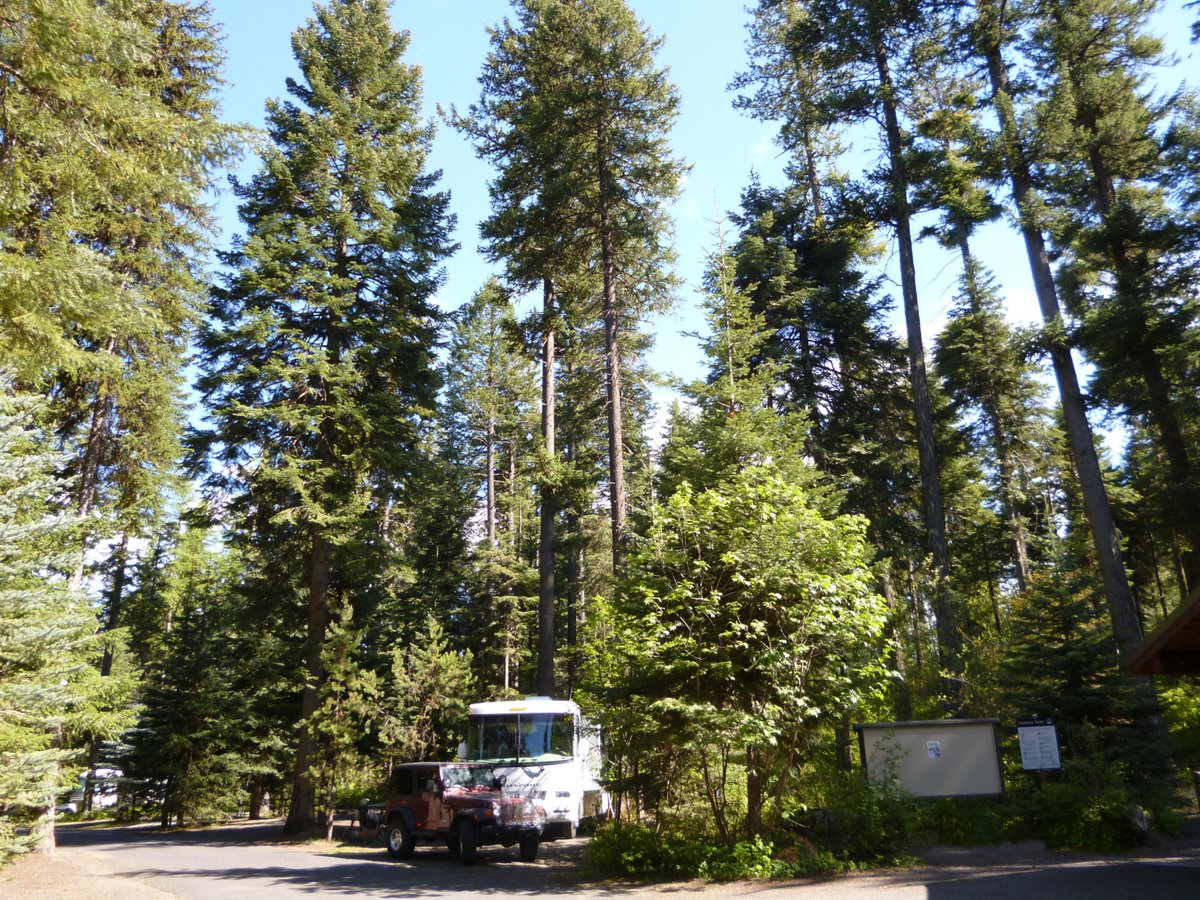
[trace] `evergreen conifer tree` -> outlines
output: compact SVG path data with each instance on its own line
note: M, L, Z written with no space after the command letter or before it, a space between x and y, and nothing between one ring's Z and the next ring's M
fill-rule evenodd
M911 34L916 23L933 12L920 4L898 5L870 0L859 3L778 3L765 0L756 23L766 30L754 39L761 58L772 59L765 47L776 40L784 42L777 52L791 59L811 61L812 74L794 78L785 64L759 65L741 84L759 89L744 105L763 117L799 111L802 121L789 124L789 135L819 127L840 128L865 121L878 121L887 161L878 174L877 218L893 230L898 253L909 366L909 376L919 464L922 512L927 551L932 557L936 574L934 601L939 655L949 679L944 687L951 698L962 691L961 627L957 601L951 594L951 564L937 454L932 404L926 369L913 250L911 181L909 176L908 137L903 126L904 87L901 70L911 54ZM794 89L808 95L784 102L782 94Z
M63 743L64 729L88 700L83 674L100 650L95 613L80 594L71 588L68 578L73 562L73 544L78 523L58 505L68 485L52 474L62 463L37 424L38 402L15 389L12 374L0 372L0 814L0 860L30 849L54 849L54 813L60 792L74 784L80 754Z
M238 556L208 546L215 534L204 526L186 528L172 544L157 589L141 586L133 596L135 610L146 615L137 628L144 635L155 620L162 632L154 636L155 656L145 661L146 680L141 694L139 719L116 754L135 802L159 804L163 827L228 819L246 802L244 785L253 767L253 693L246 675L256 667L254 659L242 656L247 644L238 633L235 586L240 576Z
M333 0L292 36L301 78L287 82L291 100L268 103L269 144L260 173L237 189L247 236L223 259L231 272L213 296L213 319L202 335L205 374L200 383L215 422L207 437L218 470L211 481L228 489L248 535L278 528L295 555L274 560L304 594L306 678L299 718L305 722L316 708L330 592L338 592L347 602L366 603L365 589L397 562L392 522L407 520L415 470L426 449L421 427L432 413L437 385L433 356L438 315L430 300L442 277L437 265L449 251L447 195L433 191L436 176L423 171L432 129L420 119L420 71L402 61L409 35L392 30L384 0ZM314 799L309 773L317 736L301 727L288 829L299 830L314 824Z
M677 111L678 96L653 59L661 41L652 37L622 0L558 2L554 0L522 0L516 23L506 22L493 32L492 51L481 80L484 95L461 125L476 137L480 154L496 162L500 172L492 187L495 211L483 230L495 254L514 258L513 271L523 279L540 278L550 299L558 280L594 264L599 270L609 442L609 493L614 568L619 569L625 541L627 512L624 367L631 349L622 346L646 299L630 287L643 280L642 272L654 272L666 258L664 203L676 195L684 168L670 153L666 138ZM539 660L539 686L553 687L552 659ZM553 636L543 627L542 657L553 647ZM545 334L551 334L552 306L546 306ZM550 412L554 390L546 391L543 410ZM552 365L552 343L542 357Z

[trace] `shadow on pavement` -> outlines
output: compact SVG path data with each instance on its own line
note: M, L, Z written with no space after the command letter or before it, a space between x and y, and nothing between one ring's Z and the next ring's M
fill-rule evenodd
M101 828L65 828L60 834L60 844L100 853L132 845L145 850L196 848L239 848L243 851L223 865L199 865L191 858L180 867L156 867L154 857L143 859L141 867L124 868L120 874L137 879L152 879L152 883L170 891L174 882L182 888L204 882L218 886L240 884L269 896L271 892L392 897L571 894L581 892L617 896L627 891L618 886L589 883L579 871L587 841L578 839L543 844L536 863L520 863L516 847L483 846L474 865L465 866L443 846L420 845L411 860L392 860L382 847L340 848L334 851L330 845L295 842L280 837L281 822L245 823L191 831L163 832L151 825Z
M1096 865L1072 865L993 875L972 875L944 881L930 881L926 886L928 900L1029 900L1033 898L1086 898L1090 900L1196 900L1200 895L1200 867L1146 862L1122 862Z

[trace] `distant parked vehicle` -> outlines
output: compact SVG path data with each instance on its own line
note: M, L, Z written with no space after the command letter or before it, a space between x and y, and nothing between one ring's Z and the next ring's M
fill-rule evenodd
M545 818L545 810L529 798L505 791L503 776L498 776L492 766L463 763L414 762L399 765L393 770L382 815L388 853L397 858L411 858L418 841L443 842L467 864L474 862L478 847L492 843L507 847L519 845L520 860L530 863L536 859Z
M114 807L118 804L118 790L123 774L120 770L111 768L97 768L94 772L94 779L91 809L96 810ZM58 813L76 813L83 809L86 789L87 773L79 775L76 786L69 794L64 802L57 807Z

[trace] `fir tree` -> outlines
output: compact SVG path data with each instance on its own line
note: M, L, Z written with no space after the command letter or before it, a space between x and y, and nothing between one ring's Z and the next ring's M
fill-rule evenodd
M1181 539L1184 574L1181 596L1200 583L1200 521L1182 511L1194 506L1199 489L1194 460L1195 423L1200 415L1187 369L1178 365L1196 339L1196 315L1190 295L1195 283L1177 278L1186 250L1162 185L1164 173L1158 133L1169 116L1169 102L1152 97L1151 71L1166 61L1161 41L1151 35L1151 18L1160 4L1138 0L1079 0L1036 6L1030 42L1034 69L1048 84L1039 119L1052 166L1048 167L1050 193L1064 210L1056 223L1057 240L1068 253L1058 276L1065 304L1078 323L1077 342L1096 367L1089 389L1150 429L1167 465L1151 493L1162 497L1164 543Z
M332 840L339 790L347 773L358 767L357 750L368 730L378 700L378 683L374 672L364 671L358 664L356 648L361 643L362 633L353 628L351 606L343 605L332 618L322 656L323 678L318 687L318 706L308 721L308 726L317 739L319 749L310 765L309 774L319 791L327 840Z
M467 625L481 651L476 658L486 667L486 683L506 692L518 685L518 662L526 645L524 609L531 600L530 567L514 537L512 515L501 515L502 506L512 507L511 500L504 502L499 489L507 480L510 495L536 477L536 465L552 469L552 460L538 460L530 436L534 432L535 372L519 345L520 329L499 282L491 281L456 314L457 324L451 339L446 378L447 409L460 436L469 481L475 489L484 484L484 530L473 554L472 602ZM508 478L501 470L502 460L519 457L522 461Z
M156 655L146 662L146 683L140 697L142 707L137 724L116 754L136 802L158 804L163 827L227 819L246 803L244 784L253 767L253 691L247 689L246 670L256 668L252 657L243 657L244 645L238 634L235 586L239 577L240 559L208 545L216 535L206 527L186 528L171 548L156 598L160 613L139 624L144 628L156 618L162 633L155 635ZM148 597L144 587L136 595L138 612L150 612Z
M468 706L476 684L472 671L473 658L470 652L460 653L452 647L442 626L432 616L426 620L425 627L407 648L398 648L392 653L388 689L381 705L380 738L390 763L395 758L428 759L451 755L459 738L452 730L465 720Z
M1029 595L1015 602L1003 671L1004 699L1017 720L1046 716L1055 719L1063 758L1063 783L1075 789L1058 795L1060 804L1069 808L1052 812L1059 817L1078 817L1069 830L1096 844L1112 839L1101 831L1104 825L1128 836L1133 831L1131 803L1142 804L1157 813L1165 811L1166 758L1152 722L1155 711L1134 678L1120 668L1111 631L1104 622L1104 604L1087 573L1061 560L1057 575L1035 577ZM1041 832L1052 840L1064 841L1061 835ZM1088 827L1097 832L1087 836Z
M911 223L914 212L909 174L908 138L902 125L904 85L898 73L911 53L911 33L918 21L932 12L919 4L903 6L869 0L857 4L764 2L755 24L767 30L753 39L759 48L772 41L783 41L781 52L796 60L812 60L811 73L795 78L785 65L758 66L740 84L759 88L755 97L744 101L745 106L763 117L799 111L802 121L789 124L790 134L811 132L814 127L843 128L864 121L878 121L887 159L878 175L877 218L893 229L898 252L909 365L909 375L919 462L922 512L927 548L936 569L935 608L941 665L951 678L945 687L952 696L961 692L961 633L956 600L950 595L950 558L919 309ZM784 95L794 89L805 95L784 101ZM804 167L811 170L806 153Z
M679 100L664 71L655 67L654 55L660 45L621 0L565 3L530 0L520 3L517 23L506 22L493 32L492 51L482 79L483 97L464 126L477 137L480 153L498 163L501 173L491 188L496 209L484 230L496 254L515 257L514 270L524 279L539 278L550 293L563 273L575 274L588 262L600 270L608 433L609 487L614 568L620 568L626 532L627 504L623 367L630 349L621 346L644 298L627 286L643 281L642 271L655 271L666 258L663 204L676 195L684 167L668 152L667 137ZM540 661L539 684L552 687L552 668ZM543 357L552 363L552 345Z
M420 72L402 61L409 35L392 31L383 0L334 0L292 36L301 78L287 84L292 100L268 103L269 144L261 170L250 183L236 186L247 237L223 259L232 271L213 296L213 321L201 337L206 373L201 383L215 425L208 437L219 470L211 480L230 489L247 530L259 519L266 527L282 529L301 558L286 565L306 595L305 667L308 674L299 718L305 722L316 708L330 591L354 603L393 559L395 541L378 540L408 515L413 474L424 448L420 426L432 412L437 381L432 357L438 316L430 301L441 279L437 265L449 250L447 196L433 191L435 176L422 172L432 132L419 118ZM289 830L301 829L313 823L313 787L308 775L317 740L306 727L301 729Z
M1013 23L1006 18L1005 3L979 4L970 29L972 51L986 63L993 107L999 120L1000 132L997 139L1011 190L1045 328L1041 338L1056 377L1070 451L1080 488L1119 652L1128 658L1142 636L1124 568L1119 539L1070 349L1045 239L1045 204L1035 191L1026 125L1019 117L1005 53L1013 36Z
M48 440L37 424L38 405L34 399L15 390L11 373L0 375L0 799L0 859L31 849L51 850L54 846L54 815L59 793L74 782L79 755L63 743L64 730L87 702L87 680L81 676L99 651L96 617L82 596L68 585L73 560L72 543L78 523L58 506L68 485L53 475L62 458L48 449ZM18 834L22 826L31 826L25 835Z

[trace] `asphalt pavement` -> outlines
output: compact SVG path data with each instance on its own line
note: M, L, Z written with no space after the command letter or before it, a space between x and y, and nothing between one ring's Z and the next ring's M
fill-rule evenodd
M465 867L443 847L420 846L411 861L392 861L381 847L345 848L329 844L284 842L278 820L163 834L149 826L109 827L72 826L59 829L59 844L74 867L94 863L97 871L128 885L132 881L174 897L239 900L347 898L519 897L630 898L674 896L688 898L761 897L773 900L841 900L864 898L895 900L1053 900L1078 897L1090 900L1200 900L1200 847L1171 845L1130 857L1094 857L1054 855L1034 845L1010 845L1000 848L931 850L932 866L771 883L634 885L590 880L580 870L586 839L545 843L536 863L519 863L516 848L482 847L477 865ZM112 897L96 879L96 897ZM88 900L74 891L73 900Z

